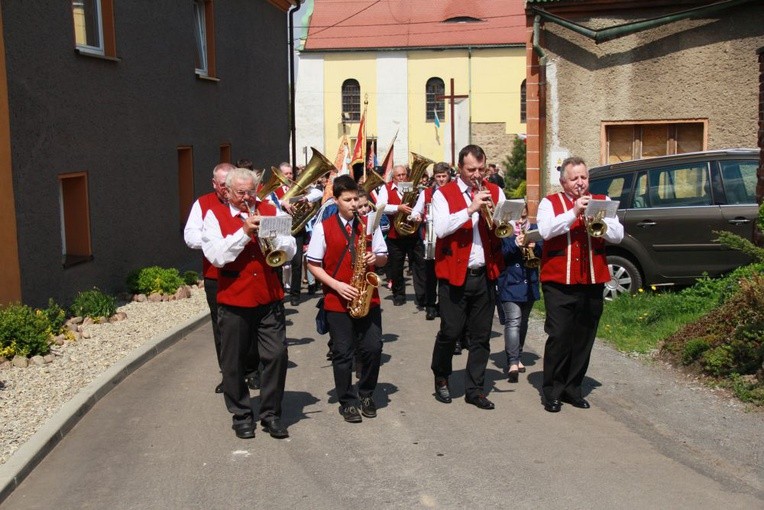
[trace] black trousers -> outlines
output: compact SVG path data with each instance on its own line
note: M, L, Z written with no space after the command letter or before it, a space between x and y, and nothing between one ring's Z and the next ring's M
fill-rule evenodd
M424 249L423 241L418 234L393 239L387 237L387 244L389 257L388 262L390 269L388 276L393 280L392 292L394 297L406 297L404 274L404 264L407 255L411 264L413 275L413 284L417 304L425 305L425 282Z
M452 361L455 343L465 334L469 339L465 383L465 396L472 398L484 393L485 372L490 354L490 341L495 303L495 282L488 280L484 269L480 276L467 276L463 286L450 285L447 280L440 280L438 289L441 324L434 346L431 367L436 379L448 379L452 372Z
M296 241L297 250L293 258L290 263L291 269L291 277L289 295L295 297L299 297L301 289L302 279L303 247L305 239L305 230L303 229L296 235L294 237Z
M218 322L221 334L221 367L223 375L223 390L226 406L233 416L233 424L251 423L254 419L248 387L244 381L245 372L252 344L257 344L263 366L260 392L261 402L259 415L261 419L280 416L285 384L288 359L285 326L285 317L283 303L279 302L256 307L238 307L218 304Z
M381 307L372 307L366 316L358 319L352 318L347 312L335 312L327 311L327 320L330 330L333 371L337 397L341 406L357 403L358 398L371 397L377 385L380 367L382 348ZM358 384L358 397L353 390L352 379L353 373L352 366L356 351L356 347L361 365L361 372Z
M435 271L435 260L424 260L425 270L425 299L424 303L426 307L436 307L438 282Z
M543 396L547 401L559 399L565 395L571 398L582 398L581 386L588 367L598 325L603 309L603 285L568 285L553 283L542 283L546 311L545 330L548 336L545 346L543 366Z
M218 323L218 309L217 298L218 282L216 279L204 278L204 287L211 318L216 357L219 366L222 371L220 329ZM245 369L245 378L253 376L258 372L260 363L257 344L253 342L250 353L248 354Z

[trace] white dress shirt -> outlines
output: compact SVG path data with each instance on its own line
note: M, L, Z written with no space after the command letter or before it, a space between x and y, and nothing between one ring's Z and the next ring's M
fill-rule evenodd
M202 232L204 219L202 215L202 209L198 198L194 203L191 210L184 229L184 240L188 247L192 249L202 249Z
M546 197L540 201L537 213L537 223L539 233L545 240L562 235L567 235L570 231L572 225L577 219L573 208L569 209L561 214L555 215L552 202ZM614 243L620 243L624 235L624 229L617 216L603 219L608 228L606 232L602 237L607 241ZM575 202L576 198L566 194L569 199ZM605 200L611 200L607 196Z
M249 242L253 242L252 237L246 234L242 228L231 234L224 237L221 231L219 222L212 210L205 216L202 237L202 249L205 256L213 266L220 268L226 264L234 261L241 253ZM296 243L295 238L291 236L277 236L273 241L274 249L285 250L287 260L291 260L296 252ZM239 217L243 220L247 219L247 214L229 204L228 212L234 217ZM278 216L283 216L286 214L279 211Z
M456 181L465 202L464 208L452 214L449 211L448 202L440 190L433 194L431 211L433 218L433 226L436 237L442 239L454 233L464 223L471 219L473 236L472 245L468 262L468 268L475 269L485 266L485 256L478 228L478 223L482 218L479 210L470 216L467 209L472 202L470 194L472 187L465 184L460 176ZM500 190L498 203L496 207L500 206L506 199L504 193Z
M323 229L323 222L318 221L314 227L306 255L307 260L321 264L326 253L326 241ZM372 252L376 255L387 255L387 247L382 232L377 226L372 237ZM339 216L344 228L350 222Z
M382 186L379 191L376 203L380 204L382 203L386 204L384 211L385 214L392 215L396 214L398 211L398 204L389 204L389 196L387 186ZM392 191L398 195L398 197L402 199L403 195L398 188L397 183L392 183Z

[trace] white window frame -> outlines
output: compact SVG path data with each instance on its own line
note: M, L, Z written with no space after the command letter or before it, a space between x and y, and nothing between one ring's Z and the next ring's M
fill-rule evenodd
M196 48L198 59L202 66L195 69L197 74L203 76L208 76L208 62L206 24L206 8L204 0L194 0L194 10L195 30Z
M91 0L94 4L96 13L98 40L99 45L97 46L76 43L76 47L80 52L103 56L105 55L105 50L103 28L102 7L101 0ZM86 34L89 27L87 25L88 17L84 15L84 4L86 0L72 0L73 16L75 7L78 3L83 10L83 16L85 24ZM95 29L97 27L91 27Z

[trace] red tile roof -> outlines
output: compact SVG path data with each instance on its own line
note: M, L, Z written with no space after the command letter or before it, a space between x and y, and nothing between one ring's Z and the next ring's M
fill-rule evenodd
M374 49L451 47L509 45L523 45L526 38L524 4L523 0L314 0L314 7L305 47L305 51L318 50ZM443 22L455 18L477 18L478 22Z

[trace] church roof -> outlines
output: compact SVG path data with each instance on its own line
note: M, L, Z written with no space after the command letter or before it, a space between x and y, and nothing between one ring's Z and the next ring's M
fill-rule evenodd
M320 51L368 49L433 48L478 46L496 46L525 45L526 36L524 0L315 0L304 51Z

